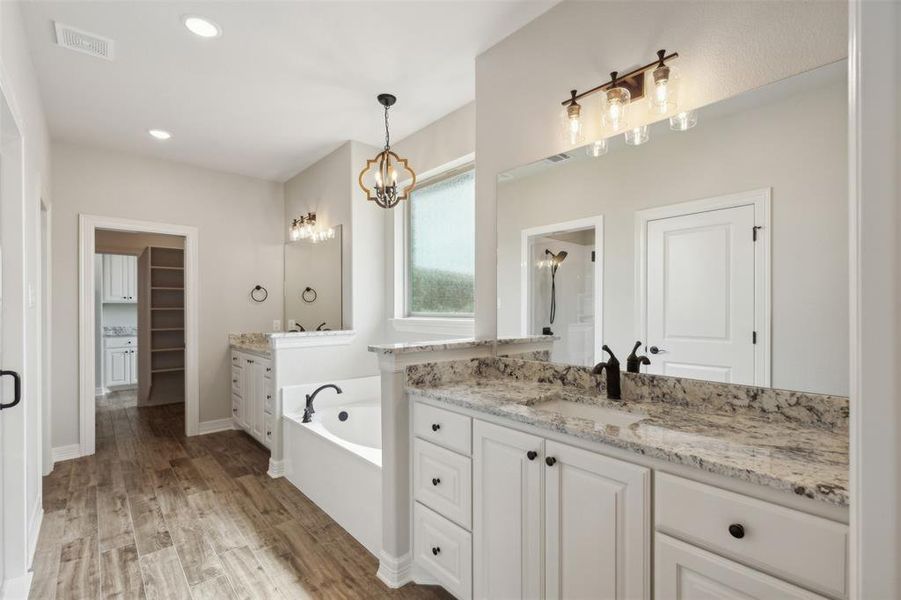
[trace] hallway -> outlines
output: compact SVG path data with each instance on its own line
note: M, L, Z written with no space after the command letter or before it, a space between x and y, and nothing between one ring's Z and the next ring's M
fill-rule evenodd
M335 522L284 479L270 479L266 474L268 453L245 434L233 430L188 439L183 435L183 404L137 409L122 395L97 402L97 455L58 463L43 483L45 513L36 553L30 598L70 600L86 598L222 599L227 598L448 598L443 589L410 585L401 590L388 590L375 576L377 561Z

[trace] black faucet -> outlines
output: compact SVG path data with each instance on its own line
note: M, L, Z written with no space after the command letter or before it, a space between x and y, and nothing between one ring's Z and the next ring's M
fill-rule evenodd
M313 401L320 391L328 388L332 388L339 394L343 393L340 387L334 384L325 384L313 391L312 394L306 394L306 401L302 421L303 423L307 423L311 422L311 417L314 412Z
M640 365L650 365L651 363L650 359L645 355L641 356L636 356L636 350L641 346L642 342L640 341L636 341L631 353L627 358L627 372L632 373L640 373Z
M616 400L621 399L620 374L620 364L618 360L606 344L602 346L602 350L608 353L610 357L609 361L597 363L592 370L592 374L599 375L606 369L606 378L607 398Z

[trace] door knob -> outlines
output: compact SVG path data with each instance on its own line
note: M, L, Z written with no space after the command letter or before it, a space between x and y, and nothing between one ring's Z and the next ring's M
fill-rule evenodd
M431 428L433 432L437 432L440 428L440 424L432 424Z
M439 485L441 481L440 478L433 478L431 481L434 487Z
M545 461L548 467L554 466L554 465L557 461L557 459L553 457L547 457Z
M432 550L433 555L437 556L440 552L440 547L432 547L431 552Z
M652 346L648 349L651 354L656 354L665 353L668 352L664 349L660 348L656 346Z
M731 536L737 539L743 538L745 534L745 530L742 524L732 524L727 528Z
M531 450L527 452L527 457L530 461L535 459L537 456L537 452L532 450Z

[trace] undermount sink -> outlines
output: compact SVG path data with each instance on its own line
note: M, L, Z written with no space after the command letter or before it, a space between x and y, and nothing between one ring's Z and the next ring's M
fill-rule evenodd
M553 399L531 405L536 410L561 414L565 417L573 417L591 420L601 424L612 425L625 428L646 418L646 416L590 404L557 399Z

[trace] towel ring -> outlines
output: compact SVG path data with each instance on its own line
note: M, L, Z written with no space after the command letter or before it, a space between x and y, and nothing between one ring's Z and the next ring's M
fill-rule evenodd
M252 300L258 303L264 302L268 297L268 291L263 286L259 285L255 285L255 287L251 290L250 295ZM259 295L258 292L262 292L262 297L258 298Z
M311 303L315 302L318 296L317 292L312 288L308 286L304 290L301 295L302 300L307 303Z

